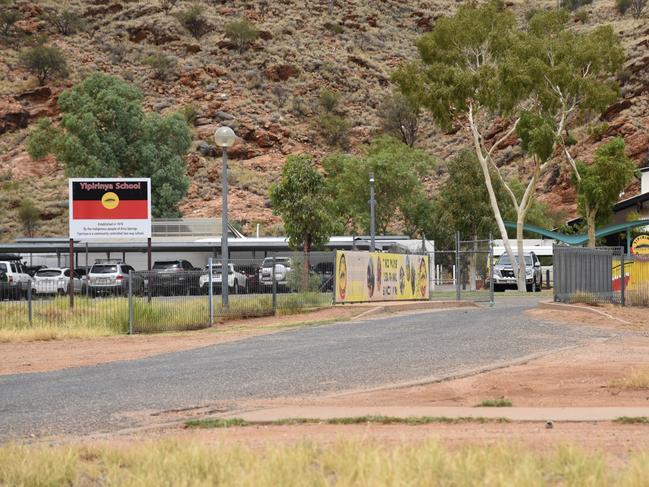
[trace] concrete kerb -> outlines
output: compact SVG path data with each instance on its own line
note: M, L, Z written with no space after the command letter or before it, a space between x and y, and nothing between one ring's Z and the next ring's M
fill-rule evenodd
M352 320L357 320L366 318L371 316L389 313L397 313L414 311L437 310L441 310L459 308L474 308L479 307L476 303L468 301L408 301L406 302L381 302L352 318ZM357 304L337 304L336 307L360 307L365 308L372 303L359 303Z
M553 301L543 301L538 303L538 308L545 309L567 311L574 311L585 312L605 317L612 320L628 325L632 324L632 323L620 318L615 317L602 310L586 306L552 302Z

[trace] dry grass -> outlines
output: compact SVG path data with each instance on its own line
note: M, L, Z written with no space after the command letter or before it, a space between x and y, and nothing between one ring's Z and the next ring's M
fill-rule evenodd
M433 441L415 445L388 447L373 441L351 440L327 446L305 441L288 446L270 446L254 449L218 445L209 447L178 441L151 442L127 447L27 446L12 444L0 448L0 485L24 486L69 485L136 486L140 487L169 485L226 486L380 486L535 486L550 485L573 486L642 486L649 477L649 452L636 453L624 466L610 467L603 455L586 453L573 446L564 446L548 453L540 454L523 450L515 445L469 446L450 450Z
M27 301L0 301L0 342L40 341L73 338L88 338L124 334L128 332L128 300L123 298L90 299L83 297L76 297L74 310L69 309L68 297L58 297L52 300L34 301L32 323L28 321ZM134 298L134 332L151 333L195 329L207 326L209 314L207 297L178 301L155 300L148 304L146 298ZM215 297L215 318L237 319L273 315L272 295L231 296L229 312L223 313L219 296ZM281 316L299 313L331 305L331 295L324 293L291 293L278 295L276 314Z
M631 371L631 373L623 378L612 381L609 385L609 387L626 390L649 390L649 369L637 369Z

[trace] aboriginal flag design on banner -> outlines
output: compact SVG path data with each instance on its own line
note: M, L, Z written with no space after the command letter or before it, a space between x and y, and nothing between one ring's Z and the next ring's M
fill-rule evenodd
M76 220L148 219L148 191L147 182L142 181L127 183L129 182L109 182L94 183L82 182L72 182L72 218Z

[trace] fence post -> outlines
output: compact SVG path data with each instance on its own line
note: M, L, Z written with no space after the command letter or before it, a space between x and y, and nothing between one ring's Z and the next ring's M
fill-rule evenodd
M493 280L494 272L493 267L494 269L494 262L493 241L493 237L491 233L489 235L489 289L490 303L490 307L493 307L495 303L494 300L494 284Z
M336 305L336 293L337 289L336 285L337 281L337 251L334 251L333 267L332 280L333 278L332 287L332 304Z
M621 305L625 307L625 292L626 288L625 277L625 255L624 248L622 248L621 257Z
M213 293L213 258L209 256L208 261L208 297L209 301L208 305L209 311L209 325L212 326L214 321Z
M455 260L455 273L456 295L456 301L461 301L461 282L460 259L460 233L461 232L457 231L455 241L456 239Z
M275 313L277 308L277 293L276 270L276 259L274 256L272 259L272 305L273 313Z
M128 330L129 335L133 335L133 296L132 289L133 275L133 271L129 270L128 296L129 316L129 332Z
M33 319L32 298L32 283L31 278L28 282L27 299L28 297L28 318L29 324L30 326L34 323L32 323Z

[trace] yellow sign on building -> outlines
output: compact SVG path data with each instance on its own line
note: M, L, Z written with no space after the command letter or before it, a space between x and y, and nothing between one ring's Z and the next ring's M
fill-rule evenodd
M356 251L336 251L335 302L341 303L395 300L429 300L429 260L428 256Z

